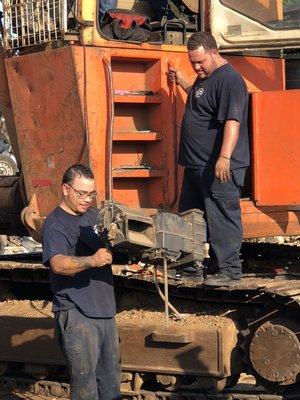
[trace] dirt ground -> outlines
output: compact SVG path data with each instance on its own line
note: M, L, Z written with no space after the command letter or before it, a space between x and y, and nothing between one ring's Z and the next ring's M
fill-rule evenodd
M151 295L143 293L136 293L132 293L119 296L118 301L118 308L117 321L123 323L128 323L140 325L141 323L150 324L163 324L165 320L164 309L164 303L155 292ZM170 311L170 324L176 326L187 326L193 329L209 327L210 328L221 328L232 320L230 317L234 310L228 310L221 306L204 306L189 300L173 299L171 301L183 319L179 320L173 316ZM8 316L38 318L45 318L45 315L53 319L53 314L51 310L52 303L47 301L11 300L0 301L0 316Z
M186 327L191 330L203 328L208 327L217 329L221 328L231 320L225 316L220 315L216 316L195 314L179 313L183 319L179 320L173 315L170 316L170 325L178 327ZM143 323L148 324L163 325L165 321L165 316L163 312L156 311L134 310L129 311L123 311L117 314L117 322L134 324L138 326Z
M51 310L52 305L49 301L45 301L15 300L6 300L0 302L0 316L11 316L20 317L41 318L45 318L45 316L53 317L53 314Z
M181 315L182 320L179 320L170 314L170 324L179 327L188 325L191 330L199 328L213 328L217 329L222 327L231 321L230 316L232 310L224 309L219 306L208 309L200 306L188 301L183 302L177 300L172 302ZM142 297L134 298L134 296L122 297L121 302L118 308L117 321L121 323L127 323L139 325L142 324L155 324L163 325L165 321L164 306L162 300L154 295L152 299L149 295L147 301ZM45 318L45 315L53 319L53 314L51 310L52 305L51 302L34 300L35 301L25 300L8 300L0 302L0 316L9 316L35 318Z
M164 310L164 302L157 293L151 293L139 291L126 291L117 294L117 321L121 322L125 322L129 321L139 325L142 323L156 323L163 324L165 319ZM219 305L210 305L190 300L178 298L170 298L170 302L176 309L182 317L182 320L178 321L177 318L172 317L172 313L170 310L170 322L176 326L187 326L196 328L209 327L220 328L229 322L230 318L234 311Z

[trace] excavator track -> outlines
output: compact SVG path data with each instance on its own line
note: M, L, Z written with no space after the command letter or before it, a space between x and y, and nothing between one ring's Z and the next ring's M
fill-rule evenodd
M254 388L242 390L238 388L234 390L226 390L222 393L216 394L212 394L202 393L198 391L183 391L176 393L164 391L158 391L142 390L138 392L129 390L121 392L124 400L194 400L269 400L277 400L300 399L300 394L293 394L293 397L286 397L279 395L272 395L268 394L261 388ZM0 390L4 393L12 392L19 393L30 393L37 396L42 396L60 398L69 398L70 394L70 385L67 383L48 380L35 380L22 377L5 376L0 378ZM5 395L0 396L5 399Z
M251 243L249 254L243 253L244 264L254 260L254 268L246 270L241 281L235 283L228 287L205 288L201 281L186 281L169 279L169 289L170 301L177 307L189 302L193 307L222 306L230 310L228 328L231 333L237 331L238 342L235 347L239 350L238 362L242 364L241 371L255 376L257 384L265 386L267 393L239 393L223 392L224 386L230 384L230 380L224 380L216 366L209 364L208 371L216 381L212 386L220 393L214 397L202 397L216 399L296 399L300 392L297 380L300 362L299 321L300 308L299 249L285 246L284 258L280 258L280 246L273 246L272 256L268 260L266 252L262 257L261 245L256 255ZM176 360L179 354L174 346L174 341L181 340L184 345L189 344L190 332L182 332L182 324L180 334L175 338L171 335L148 328L141 329L135 338L134 331L121 324L120 331L121 343L128 348L135 347L135 353L126 354L126 361L123 367L124 384L131 387L125 390L126 397L138 399L201 398L203 382L199 383L193 372L193 367L189 361L173 370L168 363L168 355L171 351ZM51 297L49 286L48 269L41 264L40 255L28 255L4 256L0 258L0 282L3 287L1 299L5 300L5 289L19 301L29 298L49 301ZM150 310L149 299L156 297L163 311L163 303L158 297L153 274L133 273L120 264L113 266L115 280L117 301L122 302L124 295L128 306L128 293L140 303L141 310L144 306ZM37 343L42 331L30 329L30 321L25 320L24 331L30 331L29 336L22 339L36 344L34 354L38 353L41 359L30 361L37 365L45 363L56 366L65 364L60 354L51 351L51 356L48 360L41 350L45 342ZM16 352L15 357L5 356L11 369L14 362L24 364L29 362L32 351L30 345L22 355ZM209 333L207 363L211 354L215 355L213 336L226 340L226 334L221 335L217 328ZM152 392L147 385L148 376L168 390L161 391L157 386ZM14 330L20 326L20 320L10 318L8 325L13 327L7 333L13 337ZM145 344L150 336L157 345L151 345L153 354L147 354ZM195 380L188 386L182 379L182 371L190 371L186 374ZM165 365L159 365L159 348L166 352L164 356ZM42 327L48 333L53 331L53 323L46 322ZM196 334L196 342L201 343L208 338ZM5 353L4 345L0 349L0 361ZM161 345L161 335L165 335L163 341L169 342L165 345ZM164 324L159 320L156 327ZM2 376L2 380L13 379ZM261 269L261 263L267 267ZM161 284L163 278L157 278ZM185 312L192 311L189 307Z

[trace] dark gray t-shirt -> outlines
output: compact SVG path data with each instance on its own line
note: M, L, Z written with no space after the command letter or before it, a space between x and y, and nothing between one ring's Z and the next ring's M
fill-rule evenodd
M65 310L76 307L84 314L89 317L98 318L112 318L115 314L115 302L113 286L113 279L111 265L99 268L90 268L78 273L73 276L66 276L55 274L50 268L50 276L51 286L53 293L53 311ZM73 215L66 212L61 208L57 207L49 214L44 223L42 232L43 252L43 264L50 266L49 262L52 256L60 254L70 256L88 256L93 254L100 248L104 246L100 239L95 233L93 227L97 223L98 213L97 209L93 208L89 208L84 214L78 215Z
M207 79L203 80L197 78L192 87L187 100L185 112L182 123L178 163L189 168L203 168L209 165L214 165L218 159L223 141L223 132L226 120L235 120L240 122L240 132L239 137L231 158L231 169L235 169L249 166L249 152L248 131L247 127L248 119L248 95L246 86L242 77L234 69L230 64L225 64L213 72Z

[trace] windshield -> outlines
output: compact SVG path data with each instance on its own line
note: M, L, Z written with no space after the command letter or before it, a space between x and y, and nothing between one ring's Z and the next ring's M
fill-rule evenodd
M229 8L268 27L269 28L275 30L281 30L300 29L300 0L243 0L245 1L237 0L221 0L220 3Z

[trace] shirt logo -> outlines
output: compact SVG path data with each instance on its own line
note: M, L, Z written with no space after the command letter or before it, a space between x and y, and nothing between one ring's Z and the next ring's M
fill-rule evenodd
M204 94L204 87L203 89L202 87L198 89L195 93L195 98L198 98Z

